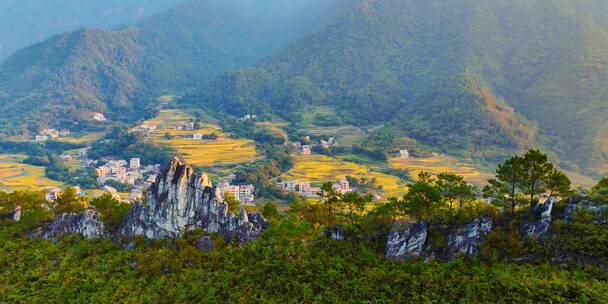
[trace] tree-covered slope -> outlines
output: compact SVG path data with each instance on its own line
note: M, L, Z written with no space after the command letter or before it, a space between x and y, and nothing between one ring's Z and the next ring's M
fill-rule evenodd
M152 15L170 8L183 0L81 0L77 1L53 0L2 0L0 4L0 62L17 50L37 42L43 41L51 36L83 27L92 26L109 29L125 25L132 25Z
M600 1L557 0L551 1L428 1L366 0L334 24L300 40L278 54L270 57L255 67L224 75L197 94L189 97L191 101L223 106L234 114L242 114L249 111L272 112L294 119L294 113L307 104L334 106L353 123L364 124L392 123L409 135L423 142L453 151L471 151L482 156L494 156L496 151L521 148L534 144L545 145L576 169L575 164L588 171L597 171L597 163L606 157L605 135L600 135L601 125L608 115L605 66L608 62L606 48L608 28L605 18L608 6Z
M339 7L348 0L325 1L303 0L288 2L273 0L256 1L252 0L191 0L181 4L163 14L147 19L135 27L113 32L94 29L86 29L60 35L25 49L7 59L0 68L0 126L11 126L19 133L24 122L29 122L33 130L52 121L55 125L77 123L85 111L101 111L111 119L137 118L151 105L158 94L181 93L191 87L205 82L226 70L252 64L287 43L290 39L313 30L331 18L326 15L339 12Z

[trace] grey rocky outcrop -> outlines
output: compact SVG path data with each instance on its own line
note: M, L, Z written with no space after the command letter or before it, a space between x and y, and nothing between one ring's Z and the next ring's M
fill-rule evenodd
M407 259L420 256L424 248L427 237L428 224L424 221L416 222L410 222L400 221L395 223L394 223L388 237L386 252L387 250L386 257L390 259Z
M554 199L550 197L543 204L539 204L535 206L530 210L533 215L539 219L537 221L529 222L524 223L519 226L519 231L522 236L539 238L547 234L551 226L552 218L552 213L553 207L555 203Z
M37 229L33 234L34 237L39 237L49 239L77 234L89 239L101 238L107 236L107 233L103 222L99 218L97 212L89 210L79 213L67 213L59 215L51 222Z
M135 203L120 228L119 233L125 237L142 236L152 239L173 238L181 236L188 230L200 229L207 232L221 234L229 241L235 239L241 244L255 239L268 225L267 221L259 214L248 215L244 209L239 209L239 217L228 211L228 206L222 199L217 188L212 186L210 179L206 174L196 174L192 168L175 158L166 169L159 175L146 194L144 202Z
M448 248L446 258L449 260L455 259L461 253L467 256L472 256L478 254L485 236L492 230L493 224L493 220L490 218L480 218L482 219L477 219L466 225L453 230L448 237Z
M584 210L588 212L592 215L593 220L593 224L600 225L608 225L608 205L604 204L598 204L588 200L584 200L577 202L571 201L566 207L563 217L564 221L569 222L573 220L574 215L577 210Z

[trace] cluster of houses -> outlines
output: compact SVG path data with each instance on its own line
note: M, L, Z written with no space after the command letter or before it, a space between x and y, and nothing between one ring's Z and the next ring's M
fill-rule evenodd
M66 137L70 135L70 130L68 129L64 129L58 130L51 128L45 128L41 130L40 130L39 134L35 135L35 141L38 142L42 142L46 141L50 139L53 139L61 137Z
M176 126L176 130L185 131L194 131L195 129L195 123L193 122L189 122L189 123L182 125L180 125Z
M301 196L307 198L320 198L322 195L322 189L319 187L312 187L310 182L294 180L287 181L281 181L277 182L277 186L283 191L288 192L297 192ZM354 191L355 189L350 187L350 181L345 177L336 182L332 185L335 190L341 193L346 193Z
M233 197L237 200L242 204L255 204L255 186L251 184L243 185L231 185L231 179L222 181L218 185L221 195L224 199L227 193Z
M157 126L152 124L142 124L138 126L134 128L133 127L133 131L145 133L143 134L148 137L157 129Z
M244 116L240 118L239 117L239 121L244 121L255 120L259 117L256 115L248 114Z
M149 174L154 175L158 173L160 169L160 164L142 167L140 158L131 158L128 163L126 160L109 160L106 164L96 168L97 180L102 185L111 180L136 187L137 182L143 179L144 175Z
M300 142L294 142L292 145L300 155L311 155L312 153L313 145L304 145ZM337 144L336 140L332 137L327 140L320 140L319 145L323 148L328 149L333 147L337 145ZM308 136L306 140L310 140Z

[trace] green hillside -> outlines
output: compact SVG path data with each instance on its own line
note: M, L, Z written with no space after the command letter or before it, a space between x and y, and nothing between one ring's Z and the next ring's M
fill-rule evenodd
M77 1L55 0L2 0L0 4L0 62L18 50L34 43L42 41L52 36L63 32L76 30L83 27L92 26L106 29L110 29L120 26L132 25L150 16L166 10L184 0L81 0Z
M352 12L326 28L304 38L254 67L223 75L198 93L188 97L187 101L222 107L237 116L247 112L274 113L297 122L297 113L305 104L334 106L348 122L360 125L384 123L397 126L405 134L426 144L494 160L511 150L521 149L531 145L543 145L562 158L564 167L596 174L608 169L600 165L607 157L606 133L608 106L606 90L608 55L608 25L605 19L608 5L601 1L556 0L552 1L438 1L365 0Z
M0 69L0 125L6 133L23 131L23 125L28 122L32 131L47 124L71 126L82 123L82 115L88 111L101 111L111 120L128 121L145 117L156 103L154 97L163 94L180 94L192 87L203 84L226 70L252 64L302 34L313 30L331 19L326 15L339 12L342 4L349 0L323 1L298 0L289 3L276 0L255 1L251 0L190 0L167 12L148 19L135 27L113 32L94 29L86 29L60 35L25 49L5 60Z

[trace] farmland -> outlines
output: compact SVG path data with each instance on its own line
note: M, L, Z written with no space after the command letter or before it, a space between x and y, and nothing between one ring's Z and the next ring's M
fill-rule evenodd
M73 134L68 137L60 138L55 140L71 143L78 144L86 144L91 143L100 139L103 138L106 133L107 132L92 132L94 133L78 134Z
M190 163L196 166L203 166L226 165L242 163L248 163L258 158L254 142L249 140L237 139L230 138L229 134L223 133L218 125L207 122L201 123L201 128L198 130L178 130L177 127L189 123L193 117L182 111L178 110L162 110L159 116L143 123L149 125L156 125L157 129L151 134L151 138L157 142L166 144L174 148ZM197 134L208 135L213 134L217 135L217 139L213 140L197 140L183 138L187 136Z
M46 168L20 163L25 157L24 155L0 154L0 189L11 190L38 190L45 187L54 186L61 186L61 183L44 177Z
M348 176L360 178L375 178L378 185L382 185L387 196L397 196L403 194L406 187L405 183L398 177L375 171L365 166L322 155L302 155L296 157L296 166L282 177L284 179L296 179L302 181L306 181L317 184L330 181L334 181L343 177Z
M440 156L436 157L416 158L404 158L394 157L389 160L390 166L394 169L407 171L412 178L416 178L420 172L425 171L434 175L447 172L451 172L462 176L469 182L479 187L483 186L491 176L490 174L481 171L468 164L448 156Z

